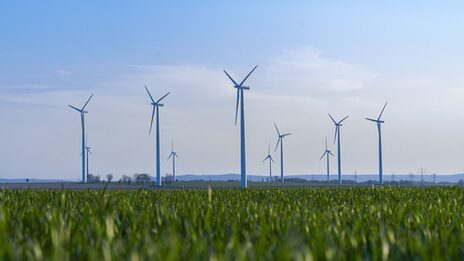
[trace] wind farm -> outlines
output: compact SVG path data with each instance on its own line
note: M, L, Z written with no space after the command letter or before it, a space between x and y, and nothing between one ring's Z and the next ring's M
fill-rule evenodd
M311 260L464 260L464 177L463 152L464 60L463 44L464 4L459 1L195 1L3 1L0 7L0 146L0 260Z

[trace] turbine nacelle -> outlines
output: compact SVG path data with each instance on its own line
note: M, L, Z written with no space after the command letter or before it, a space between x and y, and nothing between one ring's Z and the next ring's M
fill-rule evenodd
M236 100L235 122L235 126L237 124L238 114L240 98L240 90L248 90L251 88L248 86L243 86L243 85L248 78L254 71L257 67L257 64L240 83L240 84L235 81L228 73L226 70L223 70L226 75L231 81L233 83L233 87L237 89Z
M349 116L344 117L343 119L337 122L329 113L328 115L333 122L335 126L335 130L334 142L335 144L339 130L340 127L343 126L341 123L346 120Z
M86 113L87 113L89 112L84 110L87 105L93 96L95 94L92 94L88 99L82 108L80 109L71 105L67 105L71 108L81 113L81 114Z
M149 134L151 134L152 127L155 113L155 111L158 107L162 107L165 105L160 103L160 101L164 99L164 98L170 94L170 92L166 93L166 94L156 101L154 99L148 89L146 85L145 84L145 88L150 98L151 102L151 104L153 107L151 119Z
M382 121L381 118L387 105L387 104L386 102L382 109L377 119L368 118L366 117L365 119L370 121L375 122L380 125L380 124L384 123L383 119Z
M239 89L248 90L251 88L248 86L239 86L235 85L234 88Z

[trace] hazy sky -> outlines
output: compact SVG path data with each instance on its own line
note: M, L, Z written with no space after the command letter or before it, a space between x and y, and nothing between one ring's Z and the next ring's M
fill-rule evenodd
M338 118L351 115L342 128L343 173L377 173L377 129L363 117L376 117L385 102L390 102L384 114L384 170L387 174L415 172L422 165L431 172L455 173L464 171L463 109L464 89L464 4L460 1L406 1L291 1L189 1L0 1L0 178L18 177L80 179L80 115L66 105L81 106L92 92L95 96L88 106L87 128L93 152L90 159L92 173L103 175L112 173L117 176L139 172L155 173L155 137L148 135L151 107L143 86L147 84L156 98L170 91L161 110L162 174L170 172L171 163L164 161L169 154L171 140L175 140L178 155L178 174L239 173L239 128L234 126L235 90L221 70L226 69L239 80L257 63L258 68L248 82L252 89L245 94L247 134L247 162L249 174L267 175L267 165L261 162L266 155L269 142L275 147L276 135L273 124L277 123L282 131L294 133L285 140L286 170L288 174L324 173L326 163L320 160L326 135L333 142L334 127L326 113ZM332 170L337 170L333 159Z

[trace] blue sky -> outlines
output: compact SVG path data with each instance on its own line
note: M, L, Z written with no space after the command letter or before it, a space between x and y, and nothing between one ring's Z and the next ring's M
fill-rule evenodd
M459 121L464 79L461 71L464 66L463 5L459 0L425 3L421 1L318 1L204 1L194 4L189 1L77 1L72 3L59 1L1 1L0 6L0 91L1 143L5 149L0 154L0 177L48 177L74 179L79 177L79 119L65 105L82 103L90 93L95 93L95 100L89 105L88 126L90 141L94 145L93 172L103 175L110 172L116 175L144 172L154 173L154 142L147 132L150 109L142 86L147 83L156 95L172 92L162 113L163 151L167 156L171 139L175 139L179 152L184 158L179 160L179 173L219 173L238 172L238 130L233 126L234 92L222 72L223 67L239 78L257 63L259 68L250 80L251 90L246 95L250 174L265 174L266 168L259 162L265 157L268 142L275 142L273 122L296 134L288 139L287 166L289 174L324 172L324 165L318 159L323 150L323 139L334 132L326 113L330 112L339 117L350 114L351 123L347 122L343 134L344 172L376 173L376 128L363 120L364 115L374 117L387 99L390 103L385 115L385 172L411 172L423 165L432 172L451 173L464 171L460 156L464 143L457 138L464 127ZM164 163L163 172L169 172L169 164Z

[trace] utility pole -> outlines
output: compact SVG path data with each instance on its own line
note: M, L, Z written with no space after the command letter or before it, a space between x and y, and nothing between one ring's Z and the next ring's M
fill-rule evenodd
M355 182L356 184L357 182L357 172L356 170L354 174Z
M436 182L436 175L437 174L433 173L433 184L437 183Z
M424 169L421 165L421 168L419 169L421 177L421 184L423 187L424 183L424 176L423 176L425 172L426 174L426 169Z

